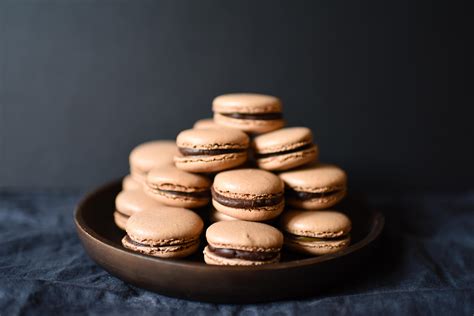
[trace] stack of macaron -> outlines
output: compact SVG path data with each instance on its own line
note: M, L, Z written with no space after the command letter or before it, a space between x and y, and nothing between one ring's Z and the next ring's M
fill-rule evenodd
M347 190L347 178L345 172L337 166L318 162L319 148L313 141L312 131L305 127L284 127L281 102L278 98L266 95L243 93L222 95L214 99L212 106L214 117L197 121L192 128L179 133L175 141L151 141L138 146L130 153L130 174L123 179L123 191L117 196L114 217L117 226L127 232L121 243L125 248L146 254L163 258L181 258L196 253L205 222L213 223L206 230L207 245L204 249L204 260L207 264L236 266L247 265L260 265L278 262L282 248L308 255L320 255L334 252L349 246L351 223L348 217L332 208L345 197Z

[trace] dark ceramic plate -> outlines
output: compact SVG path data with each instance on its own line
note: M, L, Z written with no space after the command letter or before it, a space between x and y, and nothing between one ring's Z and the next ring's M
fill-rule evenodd
M201 250L190 258L178 260L165 260L135 253L123 248L120 241L125 233L115 226L113 219L115 197L121 189L121 181L114 181L97 189L86 196L79 204L75 212L75 222L78 234L89 256L107 271L127 282L165 295L194 300L227 303L244 303L270 301L308 296L329 287L348 275L356 273L372 255L376 243L384 226L384 216L379 212L371 211L361 203L350 197L337 208L347 213L353 223L351 246L337 253L316 257L306 257L283 251L281 263L256 267L227 267L206 265L203 260L202 250L205 245L205 239L201 244ZM199 212L204 215L205 209Z

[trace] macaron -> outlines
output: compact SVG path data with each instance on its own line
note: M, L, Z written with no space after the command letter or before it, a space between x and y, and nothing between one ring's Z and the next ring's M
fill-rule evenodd
M229 127L236 128L251 133L262 133L272 131L280 128L284 126L284 121L282 115L282 104L280 100L273 96L249 93L236 93L234 94L227 94L216 97L213 102L214 121L218 124Z
M249 143L249 138L244 132L235 129L221 128L213 128L209 129L193 129L182 131L177 137L176 141L180 154L174 157L176 167L183 170L191 172L215 172L235 167L244 163L247 159L247 154Z
M298 252L311 255L322 255L336 252L347 247L350 243L351 220L345 214L335 211L330 210L320 211L296 210L288 210L281 216L281 227L285 234L285 246L289 249Z
M201 119L195 122L193 126L194 129L203 129L214 128L218 128L222 126L220 125L219 125L215 122L213 118L204 118L206 119Z
M290 127L271 132L261 135L255 137L252 143L255 153L255 158L258 166L263 169L268 170L286 170L300 166L316 160L319 152L317 147L313 142L313 138L311 130L305 127Z
M208 244L204 250L204 259L207 264L219 265L242 266L252 266L276 263L280 260L280 253L283 243L283 234L277 229L269 225L261 223L242 221L222 221L213 224L206 230L206 237Z
M199 238L204 226L203 222L197 214L187 209L162 206L158 209L139 212L131 216L127 223L126 228L127 235L122 239L122 243L125 248L148 255L164 258L180 258L188 256L195 252L198 248L199 244Z
M166 205L178 207L191 208L201 207L209 203L210 199L210 189L211 183L210 179L202 175L190 173L179 169L173 166L166 166L153 169L148 173L145 192L154 199Z
M230 216L241 220L254 221L265 221L276 217L283 211L284 205L284 187L283 183L279 177L267 171L258 169L237 169L218 173L215 177L211 190L212 196L212 204L218 211Z
M211 222L228 221L239 220L235 218L218 211L213 207L211 207L209 211L209 219Z
M115 206L116 210L114 213L114 219L117 226L122 229L125 230L126 223L130 216L138 212L146 210L154 210L162 205L162 204L146 195L142 190L127 190L119 192L115 199Z
M280 178L284 181L286 187L285 192L287 204L296 208L311 209L321 209L328 208L336 204L345 197L347 190L347 177L345 172L337 166L328 164L312 164L310 166L294 170L283 172L279 174Z
M142 184L145 184L147 174L152 168L174 164L174 157L178 152L175 142L170 140L158 140L144 143L134 148L131 152L129 158L131 176L137 181Z
M143 185L137 181L132 178L131 175L128 175L124 177L122 181L122 190L139 190L143 189Z

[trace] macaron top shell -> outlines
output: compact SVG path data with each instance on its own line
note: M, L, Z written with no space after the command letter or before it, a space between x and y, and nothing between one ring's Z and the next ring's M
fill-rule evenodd
M312 143L312 133L310 129L305 127L288 127L290 128L285 128L271 132L255 137L252 144L258 153L264 154L290 150Z
M185 192L190 192L208 190L211 184L210 179L205 176L184 171L172 166L164 166L166 167L154 168L148 174L146 183L154 185L163 190L169 190Z
M134 167L138 168L143 171L147 172L154 167L166 165L173 165L173 160L174 156L178 153L177 147L174 141L168 140L159 140L157 141L152 141L144 143L136 147L131 151L129 159L130 164L132 168Z
M206 119L202 119L195 122L193 126L193 129L201 129L216 128L220 128L221 126L216 123L213 118L204 118Z
M238 198L243 198L248 197L249 199L255 196L282 193L284 189L284 185L279 177L270 172L258 169L237 169L233 170L221 172L215 176L213 186L214 190L220 193L229 196L234 195L243 195Z
M154 210L147 210L136 213L129 218L126 227L126 231L132 240L145 244L162 245L171 245L193 240L198 238L203 229L204 225L202 219L195 213L187 209L162 206Z
M244 149L248 147L249 139L245 133L239 130L227 128L211 128L207 129L191 129L183 131L178 135L176 142L178 146L182 148L205 149Z
M307 167L295 170L280 173L279 176L288 186L297 191L310 192L316 193L334 189L340 189L345 188L347 180L346 172L334 165L319 163L321 164L313 164Z
M127 215L131 215L137 212L148 210L153 210L163 205L146 195L143 190L128 190L126 191L121 191L117 196L115 200L116 209L121 213Z
M289 210L282 214L281 223L282 229L294 235L307 237L328 238L334 238L346 235L351 231L351 221L345 214L331 210L318 211L312 210Z
M213 101L213 112L226 113L277 113L282 111L282 104L280 100L273 96L250 93L236 93L232 94L227 94L216 97Z
M245 221L223 221L212 224L206 231L206 239L211 246L219 248L226 248L251 251L267 251L281 248L283 243L283 235L279 230L267 224Z

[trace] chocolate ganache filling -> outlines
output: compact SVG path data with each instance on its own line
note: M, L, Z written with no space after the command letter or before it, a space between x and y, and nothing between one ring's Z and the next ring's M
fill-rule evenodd
M175 246L173 247L180 246L189 246L193 245L196 241L196 240L187 241L182 243L183 244L164 245L159 245L155 246L141 243L133 240L127 235L125 236L125 240L129 243L138 247L160 247L158 248L168 247Z
M234 153L239 153L244 152L247 150L244 148L237 148L215 149L203 149L189 148L179 147L178 149L183 156L207 155L216 155Z
M334 241L339 241L347 239L349 236L349 234L347 234L340 236L332 238L324 238L316 237L302 236L296 235L289 233L285 233L285 237L288 239L291 239L304 242L315 242Z
M313 145L312 143L308 143L308 144L303 145L296 148L284 151L268 153L256 154L255 155L256 158L259 159L275 156L293 153L296 152L308 149L309 149L314 146Z
M284 197L283 193L279 193L266 198L261 198L253 200L232 198L226 197L222 195L215 191L213 187L211 187L211 191L213 199L222 205L235 208L254 208L277 205L283 201Z
M285 191L285 195L289 198L295 198L301 200L308 200L313 199L322 198L334 195L341 192L343 190L341 189L333 190L331 191L314 193L310 192L297 191L290 188L286 188Z
M236 258L245 260L256 261L266 261L274 259L279 256L279 251L262 252L252 251L248 251L226 248L216 248L209 245L208 246L209 251L221 257L233 259Z
M283 116L281 112L276 112L272 113L220 113L221 115L232 118L236 119L257 120L275 120L282 119Z
M187 192L171 190L166 190L160 189L156 187L149 186L153 192L160 192L171 195L186 197L193 198L209 198L210 194L209 190L192 192Z

